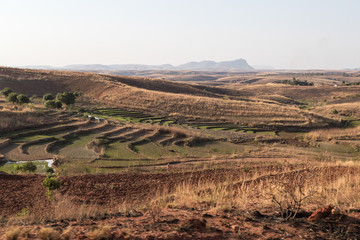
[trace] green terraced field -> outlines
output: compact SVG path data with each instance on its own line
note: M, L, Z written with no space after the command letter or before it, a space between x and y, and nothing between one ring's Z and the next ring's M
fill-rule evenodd
M107 145L104 157L106 158L115 159L139 159L144 157L140 155L135 153L127 149L127 143L125 142L115 142Z
M152 142L149 142L144 144L138 145L136 145L135 148L138 152L150 158L155 158L155 159L159 158L172 157L179 155L175 152L170 151Z
M86 145L96 137L99 135L97 134L88 134L90 135L80 136L75 138L69 141L66 145L62 146L58 149L58 153L59 155L71 158L85 158L89 159L96 158L97 154L91 150L87 149Z
M161 117L155 117L151 115L142 113L142 112L131 111L127 111L119 109L113 109L109 108L111 109L98 109L93 111L89 113L90 115L102 118L110 118L121 121L125 121L135 123L147 123L151 124L168 125L166 126L176 123L172 120L171 120Z
M360 126L360 121L353 121L349 122L349 127L355 127Z

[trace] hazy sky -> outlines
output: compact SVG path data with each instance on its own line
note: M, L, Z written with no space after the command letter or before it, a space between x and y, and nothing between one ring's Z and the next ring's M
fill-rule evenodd
M243 58L251 65L269 65L277 68L298 69L313 69L317 68L336 69L360 67L360 0L0 0L0 65L7 66L36 65L46 65L61 66L69 64L123 64L128 63L151 64L163 64L168 63L176 65L191 61L209 60L222 61Z

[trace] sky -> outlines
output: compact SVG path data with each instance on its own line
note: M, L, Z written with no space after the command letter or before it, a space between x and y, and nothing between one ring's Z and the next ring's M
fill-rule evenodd
M354 0L100 0L0 0L0 66L17 66L40 65L62 66L72 64L170 64L177 65L192 61L212 60L217 61L226 61L244 58L251 65L266 65L281 69L333 69L360 68L360 0Z

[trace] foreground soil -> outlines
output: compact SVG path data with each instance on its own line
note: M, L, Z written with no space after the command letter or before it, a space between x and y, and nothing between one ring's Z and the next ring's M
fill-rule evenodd
M44 239L360 239L360 214L358 213L332 215L316 222L308 221L305 217L287 221L275 215L268 215L256 211L240 212L235 210L219 211L215 214L189 209L163 209L156 212L150 212L144 213L136 211L130 211L112 216L108 216L98 219L93 218L81 221L69 221L65 220L56 222L51 222L41 225L32 225L22 226L19 235L24 239L39 239L39 236L44 236L43 232L47 232L53 238L41 238ZM0 236L8 236L10 231L17 231L16 226L0 228Z
M182 184L196 185L200 183L212 183L233 182L235 186L245 184L258 184L258 182L266 180L272 181L276 181L282 176L291 179L297 172L301 172L310 178L320 174L326 174L328 181L332 181L345 173L360 174L360 169L356 167L335 166L331 167L313 168L304 168L298 169L295 167L291 168L282 166L265 166L260 168L237 169L214 169L197 171L181 172L175 172L151 174L135 173L111 174L87 175L64 176L60 177L61 187L57 193L70 199L72 203L80 205L95 205L103 207L112 207L117 206L125 202L133 204L140 204L146 200L165 193L166 194L172 192L178 186ZM23 211L34 212L51 211L52 207L42 183L45 177L44 175L24 175L0 174L0 216L6 216L22 214ZM240 182L239 179L252 179ZM257 177L253 176L257 173Z
M197 184L201 182L223 182L231 180L248 179L242 183L249 184L256 184L261 180L277 181L281 175L290 178L300 171L306 176L326 174L328 182L346 173L359 174L359 168L342 166L308 168L300 167L268 166L261 169L218 169L212 169L199 171L155 173L150 174L136 173L90 175L61 176L62 185L55 195L68 199L68 202L59 202L64 206L56 206L56 200L49 201L44 188L40 185L46 176L40 175L20 175L0 174L0 214L3 218L0 222L0 239L17 239L8 237L10 233L18 234L19 239L39 239L45 232L53 237L44 239L360 239L360 206L351 211L332 214L314 222L307 219L311 212L302 212L294 219L286 221L277 213L276 209L260 208L255 206L245 209L209 207L194 206L194 208L168 205L164 207L158 207L154 205L139 207L146 200L165 192L170 193L180 184ZM99 213L72 217L48 218L54 210L55 216L60 213L55 211L71 211L76 206L90 212L98 209ZM38 216L48 216L24 224L25 219L33 213L39 213ZM136 208L129 207L123 208L118 207L124 203L137 204ZM112 212L101 212L101 209L114 208Z

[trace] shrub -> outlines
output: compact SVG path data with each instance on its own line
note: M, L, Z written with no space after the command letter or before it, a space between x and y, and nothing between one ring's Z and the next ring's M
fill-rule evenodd
M45 102L45 107L48 108L54 108L55 109L56 108L56 104L55 100L49 100Z
M30 102L30 100L27 96L23 94L19 94L18 96L17 94L17 101L19 104L28 103Z
M334 114L338 114L338 111L335 109L333 109L332 112Z
M5 88L1 91L1 94L6 97L11 93L13 92L13 90L7 87Z
M51 174L54 173L54 169L51 167L46 166L45 172L46 170L46 172Z
M49 174L44 180L42 184L48 191L52 191L60 188L60 184L61 186L59 179L55 176L51 174Z
M44 180L42 184L42 186L46 188L47 190L47 195L50 200L52 199L52 195L53 191L60 188L61 184L58 178L52 174L49 174Z
M23 164L16 164L14 167L14 168L16 171L29 172L35 172L37 168L37 166L32 162L27 162Z
M35 172L37 168L37 166L32 162L27 162L23 164L22 165L22 171L27 172Z
M55 101L56 107L57 108L59 109L63 106L62 102L58 101Z
M49 100L45 102L45 107L47 108L51 108L55 109L58 108L58 109L62 107L62 103L59 101L51 100Z
M43 98L44 101L53 100L54 100L54 96L52 94L48 93L44 95Z
M62 92L64 93L59 93L56 95L56 99L61 102L67 105L71 105L75 103L76 96L77 95L71 92Z
M16 93L12 92L7 95L7 99L9 102L13 102L14 103L18 101L17 97L18 95Z

